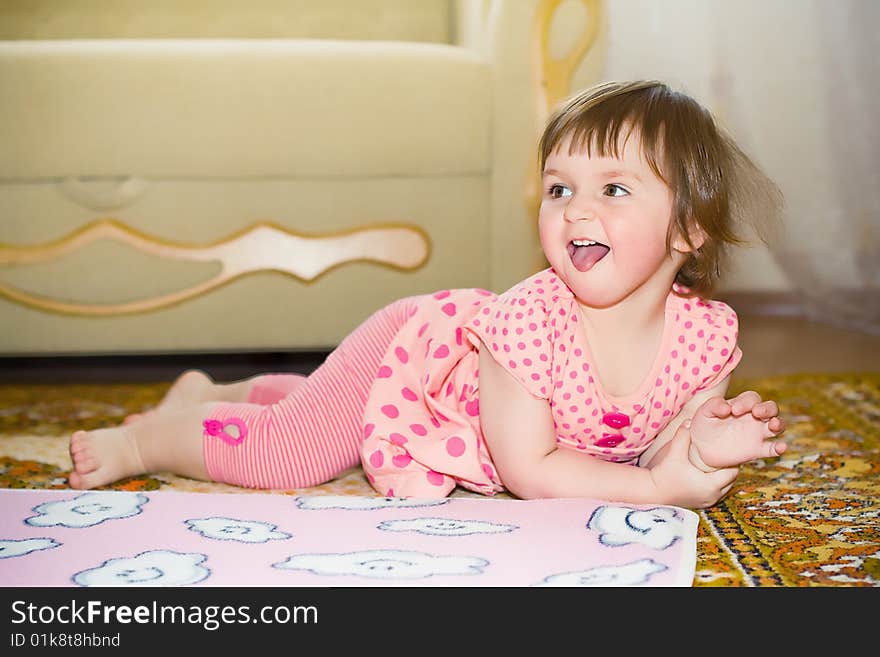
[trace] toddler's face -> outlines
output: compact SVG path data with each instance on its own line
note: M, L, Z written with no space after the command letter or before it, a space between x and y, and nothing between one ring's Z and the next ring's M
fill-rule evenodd
M568 155L570 139L566 139L547 158L543 174L543 193L539 216L539 230L542 246L549 263L585 306L604 308L636 295L650 292L667 293L683 258L679 252L667 253L666 237L671 217L673 197L671 190L653 171L643 156L639 136L633 131L620 151L620 157L588 156L585 150Z

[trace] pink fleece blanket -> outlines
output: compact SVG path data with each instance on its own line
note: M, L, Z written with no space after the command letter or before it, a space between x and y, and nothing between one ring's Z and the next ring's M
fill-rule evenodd
M0 489L0 585L5 586L685 586L692 585L696 560L697 514L677 507L624 505L584 499L516 500L453 498L438 500L343 496L297 497L273 494L205 494L193 493Z

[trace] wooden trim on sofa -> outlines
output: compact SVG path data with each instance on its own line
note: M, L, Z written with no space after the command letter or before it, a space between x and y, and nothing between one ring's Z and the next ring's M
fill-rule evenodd
M535 77L536 119L541 131L554 108L571 93L571 80L586 55L593 47L598 37L604 9L603 0L580 0L587 12L587 19L575 43L567 54L559 60L550 53L550 32L553 19L563 0L543 0L536 9L533 72ZM541 185L540 174L537 170L538 155L536 144L530 155L526 180L525 203L531 216L537 217L541 199Z
M54 242L31 246L12 246L0 244L0 264L24 265L57 260L98 240L108 239L123 243L144 253L162 258L195 262L219 262L222 268L216 276L188 288L160 296L117 304L87 304L69 303L25 291L0 283L0 296L33 308L63 314L94 316L123 315L150 311L181 303L216 289L246 275L262 271L276 271L309 283L329 271L351 262L369 262L404 271L419 268L428 260L431 249L430 238L424 230L414 225L386 224L317 235L305 235L269 222L260 222L212 244L197 245L172 242L142 233L113 218L94 222Z

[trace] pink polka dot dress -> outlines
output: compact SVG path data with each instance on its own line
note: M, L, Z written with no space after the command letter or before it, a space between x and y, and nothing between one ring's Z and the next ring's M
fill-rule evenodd
M481 341L499 363L535 397L549 401L560 445L606 460L634 464L656 436L695 394L718 383L736 367L742 355L736 343L738 327L736 313L724 303L683 297L671 291L666 302L666 320L660 349L649 374L636 392L623 398L605 393L592 373L592 356L579 322L575 296L550 268L526 279L501 295L478 289L447 290L419 298L410 317L393 340L378 371L365 408L361 456L367 478L379 493L390 496L438 498L449 494L458 485L490 496L505 489L485 446L479 420L478 347Z

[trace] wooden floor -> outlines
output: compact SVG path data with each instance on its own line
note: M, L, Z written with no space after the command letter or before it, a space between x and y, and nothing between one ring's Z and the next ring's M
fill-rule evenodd
M327 352L251 354L213 354L80 357L0 358L0 384L59 383L170 382L183 370L193 368L203 369L219 381L232 381L267 372L288 372L309 373L322 362ZM750 378L799 373L880 372L880 336L846 330L797 318L746 314L740 313L740 345L745 355L735 373L736 378Z
M873 372L880 372L880 335L847 330L794 317L781 317L740 314L739 344L743 351L743 358L734 375L739 378L746 378L799 373Z

